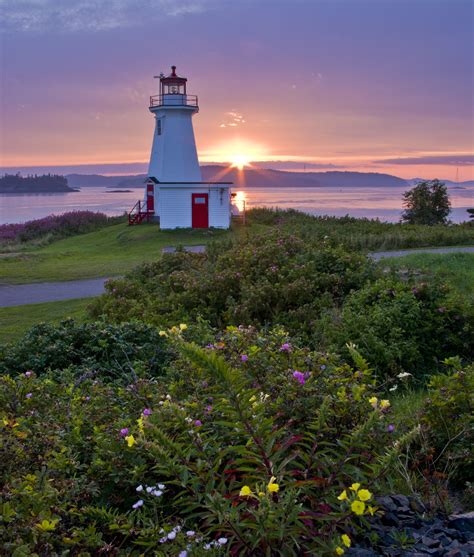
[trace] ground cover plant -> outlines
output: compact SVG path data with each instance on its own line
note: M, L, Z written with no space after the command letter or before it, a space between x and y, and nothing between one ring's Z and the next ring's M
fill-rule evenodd
M340 247L333 247L330 241L317 241L288 234L272 232L212 246L205 255L183 253L163 257L156 262L139 267L123 279L110 281L107 285L107 294L95 300L90 309L93 319L104 315L107 320L119 323L136 318L163 328L177 322L204 319L217 329L227 325L251 324L260 327L276 324L282 325L294 336L313 346L318 346L347 356L346 343L356 341L361 352L372 364L381 377L392 377L404 370L420 377L436 370L444 358L451 356L470 357L473 345L473 306L453 296L447 285L419 280L418 276L387 275L383 266L377 266L365 256Z
M0 225L0 246L4 249L13 247L18 248L20 244L35 242L44 245L52 241L71 236L82 234L108 226L124 220L123 217L110 217L100 212L84 211L73 211L57 215L52 215L39 219L28 221L24 223L6 224Z
M38 374L31 370L0 377L2 475L6 480L1 492L1 515L5 527L0 535L3 552L19 554L50 554L67 550L74 554L94 553L139 555L148 552L161 555L341 555L360 532L368 528L367 518L378 513L376 496L387 489L387 475L399 453L417 437L417 428L400 437L390 425L390 401L380 398L368 365L353 348L354 368L328 355L297 348L282 329L263 335L254 329L232 328L204 348L185 341L187 326L183 324L161 334L176 356L168 370L153 378L145 377L126 383L73 375L69 369Z

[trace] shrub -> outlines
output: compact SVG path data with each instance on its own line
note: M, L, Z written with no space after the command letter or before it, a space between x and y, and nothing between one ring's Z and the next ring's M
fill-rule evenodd
M103 213L87 211L73 211L58 215L53 215L43 218L16 224L6 224L0 225L0 242L25 242L42 238L47 236L51 239L57 239L78 234L86 233L108 225L115 224L123 218L121 217L109 217Z
M73 320L65 320L60 325L40 324L35 326L20 340L13 344L0 346L0 373L9 373L15 375L29 370L41 375L49 370L54 372L69 369L76 375L87 373L93 376L99 375L103 378L130 380L145 373L152 376L161 374L165 366L172 356L166 342L154 328L140 323L131 323L123 325L108 325L101 323L76 324Z
M334 555L334 550L367 526L366 517L378 511L374 497L384 489L384 478L401 447L415 435L415 431L397 440L388 428L389 402L377 400L369 368L357 352L351 350L357 369L331 361L326 356L295 348L282 330L265 336L251 329L230 329L206 349L182 341L176 332L163 333L179 355L166 378L140 379L127 387L88 378L78 382L66 371L59 383L52 373L38 376L34 372L0 378L0 400L2 439L0 465L4 482L0 503L5 528L1 532L2 549L6 554L104 553L180 555L180 551L196 555L303 555ZM297 408L297 416L291 416L287 404Z
M293 334L308 335L323 309L340 303L352 289L360 288L367 280L375 275L374 265L363 256L335 247L300 239L294 236L271 233L246 239L228 246L217 245L208 255L185 254L165 255L158 262L141 266L123 280L109 281L106 294L93 305L92 316L106 315L109 320L122 321L138 317L148 322L167 326L199 316L209 321L213 326L238 325L244 323L250 325L282 324Z
M465 307L450 297L447 287L435 284L403 282L396 278L384 278L355 291L347 298L339 315L329 314L325 319L323 329L327 345L334 351L348 355L344 345L350 341L355 343L363 356L373 364L382 379L395 375L404 370L420 377L434 372L442 360L448 356L460 355L467 358L471 357L474 344L472 321L472 308Z
M444 183L436 179L435 180L420 182L412 189L404 193L403 202L405 209L402 215L402 220L410 224L432 225L443 224L447 224L447 218L450 212L450 203L447 189Z

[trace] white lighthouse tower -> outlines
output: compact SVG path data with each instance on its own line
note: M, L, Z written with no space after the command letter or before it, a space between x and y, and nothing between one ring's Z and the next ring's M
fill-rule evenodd
M176 67L172 66L170 76L160 75L160 94L150 97L149 111L155 116L155 123L144 203L139 202L129 216L129 224L136 224L145 220L159 221L161 229L188 228L226 228L230 227L231 209L230 182L202 182L193 129L192 118L199 110L197 95L187 95L187 78L176 75Z

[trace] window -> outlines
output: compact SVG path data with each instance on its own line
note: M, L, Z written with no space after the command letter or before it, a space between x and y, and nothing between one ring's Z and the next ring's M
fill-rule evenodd
M161 119L157 119L157 135L161 135L162 133L162 121Z
M194 203L197 204L205 204L206 202L206 198L204 197L195 197L194 199Z

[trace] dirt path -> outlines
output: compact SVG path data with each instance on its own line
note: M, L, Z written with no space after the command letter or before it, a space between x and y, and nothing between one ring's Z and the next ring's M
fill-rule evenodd
M104 285L108 278L91 279L61 282L34 283L19 285L0 285L0 307L7 307L46 302L98 296L104 292ZM383 258L392 257L399 257L415 253L437 253L442 254L458 252L474 253L474 247L447 247L443 248L430 248L377 252L372 252L367 255L377 261ZM196 252L204 251L204 246L193 246L184 249ZM172 252L175 248L163 248L167 252Z

